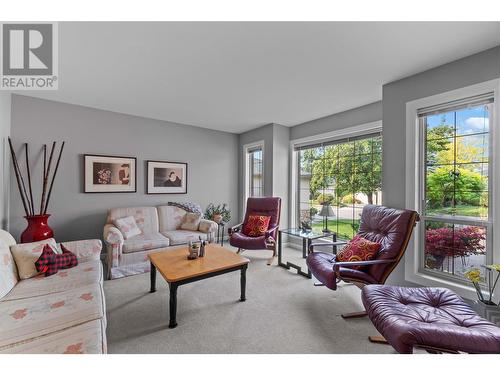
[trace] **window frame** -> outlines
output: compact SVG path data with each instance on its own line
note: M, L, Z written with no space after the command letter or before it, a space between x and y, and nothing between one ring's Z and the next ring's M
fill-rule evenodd
M262 183L262 193L265 197L265 144L264 139L256 142L251 143L243 145L244 168L243 172L244 174L243 178L244 184L244 192L243 211L247 210L246 209L246 202L251 192L250 168L251 166L250 156L251 150L256 149L260 149L262 153L262 171L261 175Z
M419 109L483 94L487 92L493 92L494 98L489 127L489 164L489 172L493 175L488 177L489 194L491 198L489 202L489 215L488 220L469 218L464 220L464 216L457 216L453 218L449 215L423 216L426 220L442 220L448 223L465 224L474 225L474 222L487 228L487 262L500 262L500 249L495 248L499 241L495 241L494 233L500 233L500 223L495 219L500 217L500 200L495 198L500 192L496 182L500 181L500 153L494 149L500 144L499 116L500 112L500 78L455 90L412 101L406 103L406 174L405 178L406 194L406 207L417 211L423 215L425 180L425 129L417 115ZM405 280L422 285L449 288L466 298L476 298L476 293L472 284L458 280L456 276L449 275L423 268L424 253L423 249L425 232L422 221L418 225L408 247L405 258Z
M343 139L350 137L355 137L377 132L382 132L382 121L375 121L373 122L365 123L341 129L312 136L295 139L290 142L290 175L291 177L290 186L293 187L290 191L290 199L289 222L294 227L298 221L298 214L300 180L299 179L299 153L295 151L296 146L312 143L320 143L326 141L333 141ZM382 205L384 200L384 195L382 191Z

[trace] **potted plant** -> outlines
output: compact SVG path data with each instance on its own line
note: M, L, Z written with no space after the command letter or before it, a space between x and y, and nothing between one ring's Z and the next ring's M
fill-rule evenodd
M230 211L226 203L216 205L211 202L207 207L204 214L204 218L209 219L207 220L212 220L219 224L222 222L226 223L230 221L231 217Z
M473 268L465 273L465 277L474 284L479 301L486 305L492 306L496 306L492 299L497 284L500 277L500 265L493 264L491 265L481 266L485 268L486 272L485 277L481 276L481 272L479 268ZM485 298L481 289L480 284L481 282L485 282L487 286L488 290L488 299Z

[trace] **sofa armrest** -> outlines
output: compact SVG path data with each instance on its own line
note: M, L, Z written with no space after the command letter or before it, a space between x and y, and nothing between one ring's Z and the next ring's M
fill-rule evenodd
M105 242L107 246L107 260L108 268L118 267L119 259L122 253L122 249L124 241L123 235L118 228L117 228L112 224L105 224L103 232L103 237Z
M199 226L199 231L205 233L213 233L217 231L218 225L216 222L206 219L201 219Z
M79 262L84 262L92 260L100 260L100 256L102 248L102 244L101 240L97 239L93 239L89 240L72 241L60 243L68 250L75 254Z

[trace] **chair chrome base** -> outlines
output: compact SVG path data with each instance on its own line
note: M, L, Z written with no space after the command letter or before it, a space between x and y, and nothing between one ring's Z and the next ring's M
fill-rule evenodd
M360 312L355 312L343 314L341 315L343 319L357 318L364 317L368 315L366 311L362 311Z

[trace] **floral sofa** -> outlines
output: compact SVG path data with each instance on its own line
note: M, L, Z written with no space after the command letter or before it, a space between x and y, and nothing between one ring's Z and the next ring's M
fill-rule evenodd
M147 254L166 248L165 247L182 245L192 241L206 240L212 242L218 227L217 223L202 218L197 231L179 229L187 212L176 206L165 205L156 207L134 207L109 209L104 229L103 236L107 249L108 278L113 279L150 271L150 265ZM141 234L125 240L121 232L113 223L116 219L133 216L140 230Z
M0 230L0 317L0 354L31 353L36 354L61 353L90 353L95 354L106 353L106 327L105 304L103 289L103 270L100 256L102 245L101 240L92 240L65 242L64 246L77 256L79 263L76 267L59 271L57 274L47 277L40 275L19 281L17 267L9 247L15 244L15 239L7 232Z

